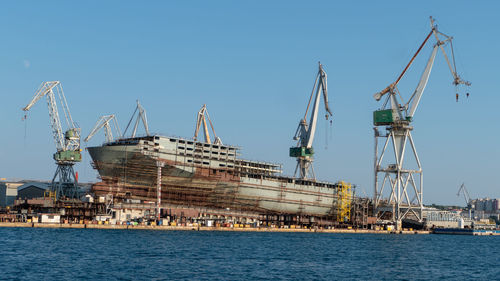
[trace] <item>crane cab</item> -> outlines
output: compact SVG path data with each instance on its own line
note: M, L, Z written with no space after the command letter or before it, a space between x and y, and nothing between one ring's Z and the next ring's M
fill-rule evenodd
M373 112L373 122L375 126L377 126L392 125L395 121L399 120L399 117L397 112L393 109L387 109L383 110L378 110Z
M54 154L53 157L57 162L63 162L67 161L74 162L81 162L82 160L82 156L80 151L74 151L68 150L66 151L59 151Z
M78 133L78 129L76 128L71 128L65 132L65 139L68 140L79 140L80 137Z
M290 157L301 157L312 156L314 153L314 151L312 147L311 148L303 147L291 147L289 153Z

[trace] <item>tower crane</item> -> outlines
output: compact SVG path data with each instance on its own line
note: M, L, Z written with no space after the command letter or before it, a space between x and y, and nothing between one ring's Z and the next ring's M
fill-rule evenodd
M47 98L50 121L53 135L57 150L53 157L57 164L57 168L51 183L51 189L55 194L57 199L66 198L78 198L78 180L73 168L74 164L82 160L80 145L80 137L81 129L77 127L71 116L67 102L60 81L49 81L41 84L30 103L22 109L27 112L43 97ZM67 130L63 132L56 100L58 98L64 113ZM55 181L57 177L59 181Z
M207 118L208 120L214 136L214 140L213 143L215 144L222 145L222 142L220 138L216 135L214 127L207 110L206 104L204 104L197 114L197 119L194 136L193 139L196 141L198 137L199 131L202 124L203 124L204 139L206 143L211 143L210 137L207 124Z
M113 125L117 134L118 138L121 138L122 136L121 132L116 119L115 115L111 114L113 115L107 115L101 116L90 133L89 134L83 141L88 142L100 129L104 128L105 137L105 141L107 142L111 142L114 140L111 125Z
M456 69L452 43L453 38L440 32L435 24L434 19L430 17L431 30L410 61L395 81L383 90L373 95L377 101L386 96L381 109L374 111L375 153L375 160L374 167L375 173L374 196L374 202L380 216L388 209L382 205L384 187L388 186L390 193L388 201L392 207L393 220L400 225L403 218L411 214L422 222L423 196L423 175L422 168L411 133L413 129L411 123L428 81L437 52L441 49L453 77L453 84L457 87L461 85L471 86L470 82L464 80L457 74ZM419 82L409 99L405 102L397 88L398 84L415 59L433 34L437 42L432 46L432 51ZM405 150L408 140L416 163L416 169L409 168L405 163ZM388 146L391 139L395 158L394 162L384 167L382 162ZM384 146L380 155L378 153L378 138L385 138ZM452 60L447 56L444 47L447 43L451 47ZM378 126L386 126L386 135L379 133ZM379 174L383 175L382 179L379 183Z
M298 141L295 147L291 147L289 151L289 156L297 158L297 165L295 171L295 177L299 169L301 179L315 178L314 172L312 164L314 151L312 146L316 129L320 100L321 99L320 94L322 94L326 112L325 117L327 121L332 114L328 103L327 80L327 76L321 63L319 63L319 68L304 116L300 121L294 137L294 140ZM311 103L313 100L313 104L308 123L307 120L308 114Z

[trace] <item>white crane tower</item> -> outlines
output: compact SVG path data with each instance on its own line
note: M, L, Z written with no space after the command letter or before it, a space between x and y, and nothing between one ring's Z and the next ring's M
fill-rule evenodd
M73 166L76 162L81 162L82 159L80 145L80 135L81 129L76 126L71 116L60 81L51 81L42 83L29 104L22 109L26 112L29 111L35 103L45 96L47 100L52 131L57 151L53 156L57 164L57 168L51 183L51 191L55 192L56 198L78 198L78 181L74 171ZM58 98L64 113L67 129L64 133L61 124L56 101L56 97ZM55 181L57 177L60 181Z
M204 104L197 114L197 119L195 131L193 139L197 141L198 136L201 125L203 124L204 139L206 143L211 143L209 132L206 119L208 119L210 125L214 136L214 140L213 143L218 145L222 145L222 142L220 138L216 135L214 127L208 113L207 109L206 104Z
M326 111L325 117L328 121L329 116L333 116L328 103L327 80L327 76L320 62L319 64L319 68L306 110L304 118L299 121L299 124L293 139L298 141L296 146L290 148L289 153L290 157L294 157L297 158L297 164L294 175L295 177L298 169L300 172L300 178L302 179L315 178L315 176L312 164L314 151L312 146L317 124L317 118L319 109L320 97L320 92L322 94ZM313 99L314 98L313 107L311 113L309 123L307 121L307 116L309 108Z
M402 219L411 217L422 222L423 196L423 173L422 168L411 133L413 129L411 123L429 78L438 49L442 51L453 77L453 84L457 87L462 84L470 87L470 83L461 79L456 70L451 37L439 32L431 16L431 30L427 36L396 81L380 92L375 94L374 98L378 101L387 94L381 109L374 111L375 157L374 170L375 174L374 183L374 204L379 217L383 217L386 212L392 212L392 219L396 224L397 229L401 226ZM398 83L413 62L416 57L432 35L437 39L417 87L406 103L397 89ZM394 156L394 162L383 163L390 139L392 143L392 152ZM405 153L408 142L412 152L415 163L408 163ZM446 53L444 47L448 42L452 52L451 62ZM384 138L382 152L378 155L378 138ZM379 132L378 126L387 126L385 135ZM388 198L383 198L385 187L388 194Z

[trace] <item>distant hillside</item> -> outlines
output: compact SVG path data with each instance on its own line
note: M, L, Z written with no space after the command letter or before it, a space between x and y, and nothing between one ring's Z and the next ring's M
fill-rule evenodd
M430 207L435 208L441 210L451 210L458 209L462 209L465 207L459 206L450 205L452 206L443 205L432 204L430 204L432 205L427 205L424 207Z

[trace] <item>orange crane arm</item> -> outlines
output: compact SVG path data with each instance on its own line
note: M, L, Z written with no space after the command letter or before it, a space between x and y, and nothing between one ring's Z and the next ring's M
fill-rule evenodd
M405 73L416 57L419 53L430 37L433 33L434 31L434 27L429 34L427 36L424 41L420 46L408 64L398 78L394 83L394 85L397 85Z
M414 60L421 50L433 33L434 31L434 27L429 33L414 55L413 56L410 61L399 76L396 81L391 84L383 90L375 95L376 100L380 100L381 97L393 89L399 82L406 72L407 70L413 62Z

